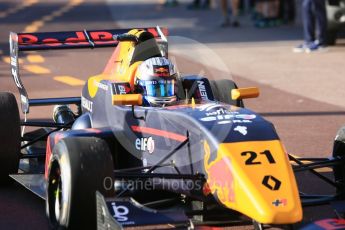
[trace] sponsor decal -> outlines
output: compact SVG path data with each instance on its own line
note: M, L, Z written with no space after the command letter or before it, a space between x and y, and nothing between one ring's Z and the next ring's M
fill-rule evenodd
M253 122L250 120L233 120L231 121L235 124L236 123L248 123L246 124L251 123Z
M95 86L106 91L108 90L108 86L107 85L102 83L95 80L93 81Z
M230 124L233 122L230 120L226 120L222 121L219 121L218 124Z
M283 207L287 205L287 199L283 198L285 199L277 199L272 202L272 206L273 205L276 207L283 206Z
M246 157L247 157L246 162L245 160L245 165L250 165L265 164L269 163L270 164L275 164L276 162L270 150L266 150L264 151L259 153L259 156L260 156L264 156L263 155L267 158L264 161L262 157L260 161L260 157L257 160L258 156L258 153L251 151L245 151L241 153L241 156Z
M112 37L116 35L128 32L128 31L120 29L120 30L116 29L112 30L81 31L54 32L37 33L22 33L18 34L18 42L20 46L30 46L45 47L68 46L76 46L105 45L109 44L114 45L119 42ZM151 32L156 38L159 37L158 33L156 28L145 28L145 30ZM166 35L168 34L167 28L162 28L162 32Z
M114 83L112 84L113 88L113 90L114 90L116 94L122 94L120 95L127 94L131 93L131 89L129 83L125 83L121 82L123 83Z
M167 77L169 77L170 76L169 71L169 67L168 65L162 66L153 65L153 68L154 76Z
M213 195L217 197L222 204L227 204L235 201L234 186L234 181L232 169L231 160L226 156L220 155L222 154L217 155L213 161L209 162L211 154L210 147L206 140L204 142L204 153L205 151L204 164L205 170L207 177L207 182L208 186L207 190L209 189Z
M206 116L210 116L223 115L229 115L229 114L233 115L233 113L224 108L221 108L217 110L212 112L208 112L207 111Z
M239 114L235 115L235 118L240 119L251 120L256 118L256 115L252 114Z
M262 184L269 189L273 191L279 190L281 185L281 181L274 177L275 176L270 175L266 175L263 179Z
M77 31L75 32L66 32L62 35L66 36L65 40L59 39L59 33L48 33L41 35L43 36L38 36L34 34L19 34L18 39L20 45L27 45L44 46L48 46L71 45L87 45L89 44L87 36L93 41L95 45L110 44L115 44L118 42L113 39L112 31L87 31L87 35L86 35L84 31Z
M204 81L197 81L198 85L198 90L199 88L200 95L203 100L208 100L208 98L206 88L204 84Z
M237 124L235 123L245 124L252 123L252 120L256 118L256 114L240 114L236 111L230 111L220 105L216 104L208 104L200 107L199 108L200 111L205 111L206 113L205 112L206 117L200 118L199 120L204 122L217 121L218 121L218 124L228 124L232 123ZM217 109L214 111L209 111L212 109Z
M82 107L91 112L92 112L93 104L93 102L85 98L86 97L81 97L81 101Z
M240 133L245 136L245 134L246 136L248 132L247 131L247 127L245 126L236 126L234 129L234 131L238 131Z
M233 118L233 115L232 115L228 114L230 115L226 115L210 116L202 118L200 118L201 121L205 121L206 122L210 121L225 120L229 120Z
M118 86L120 93L121 94L126 94L126 87L122 85L120 85Z
M253 122L250 120L243 120L235 119L236 117L236 115L228 114L227 115L223 115L211 116L205 117L198 119L201 121L207 122L214 121L218 121L218 124L227 124L231 123L238 124L248 124Z
M13 67L17 67L17 61L16 56L12 56L10 59L10 63ZM16 51L11 51L14 52Z
M153 138L151 137L143 137L141 138L137 138L135 142L135 146L137 150L144 151L148 151L150 154L154 152L155 146L155 142Z
M127 215L129 214L129 210L126 206L120 205L116 205L115 201L114 203L113 201L111 204L113 210L114 216L114 217L117 221L122 222L128 221L128 219Z
M142 161L144 167L148 166L148 163L147 158L143 158ZM147 169L146 169L147 172L149 170ZM145 170L144 170L144 171L145 171Z
M18 71L15 63L15 65L12 64L17 62L16 61L12 59L16 59L13 57L11 57L11 72L14 80L17 87L21 89L23 88L19 80Z
M199 107L197 108L201 111L209 111L216 108L221 108L225 109L223 106L223 105L213 103L211 104L206 104Z

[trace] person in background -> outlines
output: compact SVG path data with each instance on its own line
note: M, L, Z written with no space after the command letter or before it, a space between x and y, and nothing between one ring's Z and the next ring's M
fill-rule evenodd
M221 27L225 27L229 26L238 27L240 26L238 19L239 14L239 10L240 0L231 0L231 15L232 17L230 21L228 5L228 0L221 0L221 6L223 17L223 22L221 23Z
M283 18L284 23L292 23L294 22L296 13L295 12L295 1L289 0L281 0L281 14L280 12L282 20Z
M304 52L310 53L311 52L323 50L326 47L327 25L326 3L325 0L303 0L302 5L302 15L304 34L304 43L301 44L292 50L299 53ZM314 29L316 24L316 30Z
M178 1L176 0L166 0L163 5L166 7L174 7L178 5Z
M280 0L256 0L255 8L255 12L254 23L256 27L260 27L260 28L272 26L276 26L281 24L280 15Z
M209 9L210 5L210 0L193 0L193 2L187 6L187 9L192 9L190 10L197 9Z

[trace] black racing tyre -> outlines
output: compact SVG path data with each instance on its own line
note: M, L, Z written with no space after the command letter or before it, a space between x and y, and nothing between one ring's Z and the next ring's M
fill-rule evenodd
M342 126L338 131L335 138L333 148L333 154L332 152L333 157L345 157L345 126ZM340 185L337 189L337 194L342 194L342 198L345 198L345 163L339 165L333 166L334 177L336 182Z
M215 100L228 104L229 104L240 107L244 107L243 101L241 100L233 100L231 97L231 91L232 89L236 89L238 88L236 84L231 80L225 79L221 79L223 80L210 80L210 83L211 87L214 97Z
M20 143L21 139L20 128L20 118L17 103L15 97L12 93L6 92L0 92L0 156L0 185L8 184L9 180L9 174L17 173L18 171L20 156Z
M96 196L95 192L98 191L105 197L115 196L113 174L113 163L111 154L106 142L101 139L93 137L73 137L64 139L58 142L53 151L49 166L48 175L46 207L47 215L53 228L56 229L97 229L96 202Z

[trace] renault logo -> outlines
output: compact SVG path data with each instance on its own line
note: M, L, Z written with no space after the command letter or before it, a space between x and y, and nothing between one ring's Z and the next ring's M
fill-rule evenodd
M269 189L275 191L275 190L279 190L279 189L281 185L281 181L280 181L276 178L275 177L270 175L266 175L263 179L262 184Z

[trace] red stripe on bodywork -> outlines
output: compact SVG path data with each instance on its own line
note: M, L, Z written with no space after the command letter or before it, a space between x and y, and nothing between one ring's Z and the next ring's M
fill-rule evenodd
M103 131L100 130L95 128L88 128L84 130L87 132L99 134Z
M131 126L131 127L134 132L150 134L158 136L164 137L175 140L181 142L185 141L186 139L186 137L182 135L166 131L152 128L147 127L135 126Z
M313 223L323 228L328 230L343 229L345 228L345 220L339 219L326 219L324 220L316 221Z

